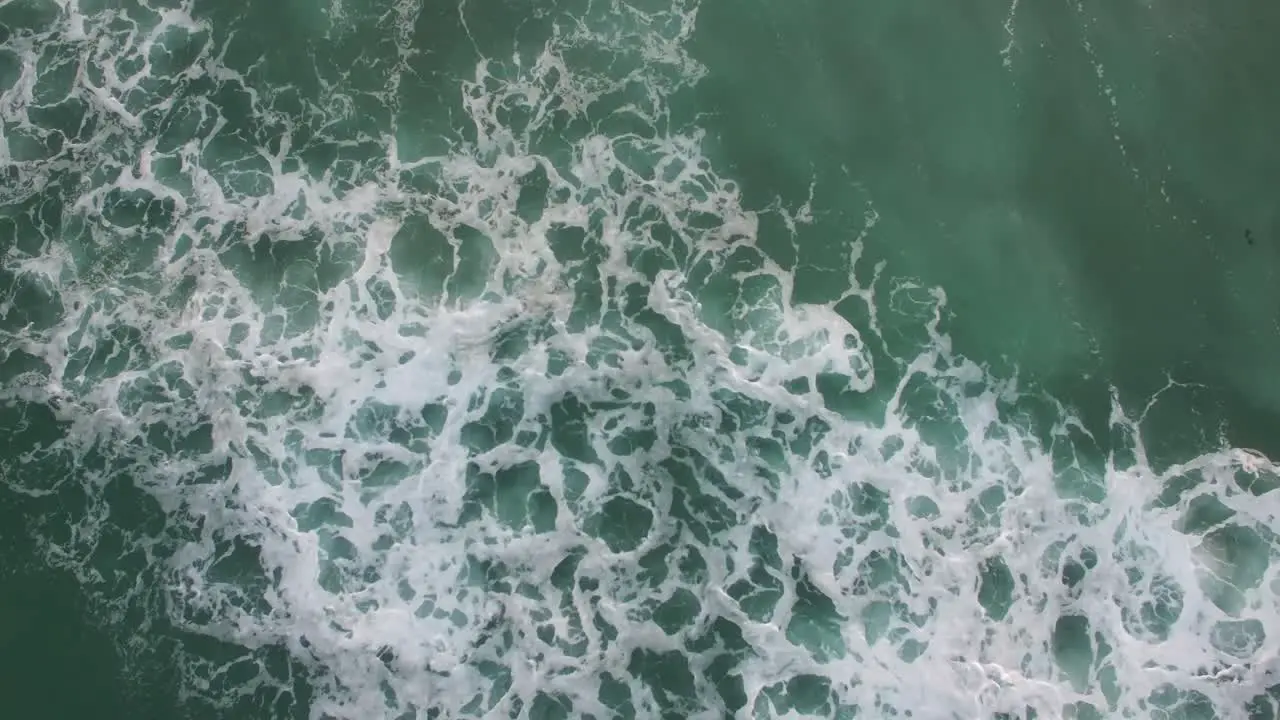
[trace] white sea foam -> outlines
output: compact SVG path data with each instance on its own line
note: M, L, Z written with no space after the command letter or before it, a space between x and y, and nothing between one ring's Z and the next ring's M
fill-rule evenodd
M355 95L334 82L327 100L290 117L289 92L229 66L219 33L185 4L158 13L82 12L65 2L55 28L8 42L24 58L22 76L0 98L6 123L39 135L36 54L52 42L77 70L70 88L97 128L48 158L3 161L18 171L5 202L38 202L42 192L72 197L39 250L5 259L21 281L56 289L56 320L6 331L6 340L48 366L3 389L5 401L47 402L66 429L65 440L36 454L69 458L90 496L72 539L47 538L52 558L78 570L87 590L124 609L154 589L111 584L124 562L98 556L100 538L128 530L125 554L157 564L167 622L175 629L261 651L232 661L186 651L187 693L224 704L267 687L293 694L298 679L272 665L269 648L284 647L312 688L312 718L678 715L682 717L904 717L1084 717L1083 702L1109 717L1152 717L1157 709L1204 702L1231 719L1275 680L1279 580L1271 563L1280 500L1248 483L1276 483L1275 465L1242 449L1212 453L1157 473L1150 468L1137 419L1114 403L1112 429L1133 451L1095 459L1084 426L1066 409L955 355L940 327L946 296L878 272L863 286L852 273L867 237L850 227L850 289L873 322L856 328L829 306L792 305L792 277L757 248L758 216L702 154L698 129L673 122L668 97L703 74L682 47L694 28L694 4L647 12L621 3L589 3L510 58L481 61L446 101L471 128L442 154L409 158L412 128L359 134ZM419 8L406 1L388 16L343 5L344 32L395 29L379 102L410 118L397 93L412 76ZM112 526L109 486L125 476L159 504L170 524L159 534ZM236 124L281 132L234 164L209 139ZM251 116L228 118L213 100L175 99L200 77L241 96ZM881 324L906 307L926 341L891 358ZM148 63L177 31L200 52L161 78ZM379 148L362 161L298 162L315 147L346 142ZM163 117L207 120L206 135L166 140ZM1049 405L1054 422L1041 434L1019 411L1027 401ZM119 215L125 193L142 194L147 222ZM8 471L9 487L34 493L44 481ZM88 180L69 186L66 163L82 163ZM837 408L834 384L859 401ZM785 215L792 226L810 216L807 206Z

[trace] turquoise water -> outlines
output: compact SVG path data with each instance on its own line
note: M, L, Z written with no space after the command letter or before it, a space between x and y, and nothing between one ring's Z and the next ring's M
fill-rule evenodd
M0 0L0 702L12 717L371 718L1274 718L1280 708L1279 493L1280 416L1277 173L1280 87L1271 81L1280 5L1173 1L902 3L737 0L522 2Z

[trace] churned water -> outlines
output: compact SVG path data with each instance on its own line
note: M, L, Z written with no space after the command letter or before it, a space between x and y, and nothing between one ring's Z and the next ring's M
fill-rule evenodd
M1280 468L1280 324L1276 44L1280 6L1258 2L615 0L0 0L0 685L5 718L397 718L1094 718L1275 719L1280 705Z

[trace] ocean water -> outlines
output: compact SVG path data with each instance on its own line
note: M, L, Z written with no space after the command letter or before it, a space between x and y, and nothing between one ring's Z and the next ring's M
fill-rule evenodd
M0 716L20 718L554 718L1275 719L1280 706L1280 372L1279 84L1273 81L1280 5L1253 0L983 0L967 3L780 0L0 0Z

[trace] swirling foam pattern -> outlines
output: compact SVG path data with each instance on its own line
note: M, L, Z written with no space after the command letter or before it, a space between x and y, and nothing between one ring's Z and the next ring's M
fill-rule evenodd
M256 717L365 718L1210 718L1275 718L1280 582L1276 575L1277 467L1254 453L1226 448L1159 471L1146 460L1138 413L1114 403L1107 443L1091 435L1069 408L953 353L944 326L946 296L860 259L878 218L873 207L844 244L847 292L830 304L795 304L793 276L759 247L763 215L792 230L812 219L810 206L748 208L733 180L704 156L699 117L674 101L706 72L684 49L695 28L697 1L427 4L421 2L0 1L0 250L0 416L11 451L0 472L8 490L45 502L38 540L48 561L74 572L135 667L174 662L187 701Z

